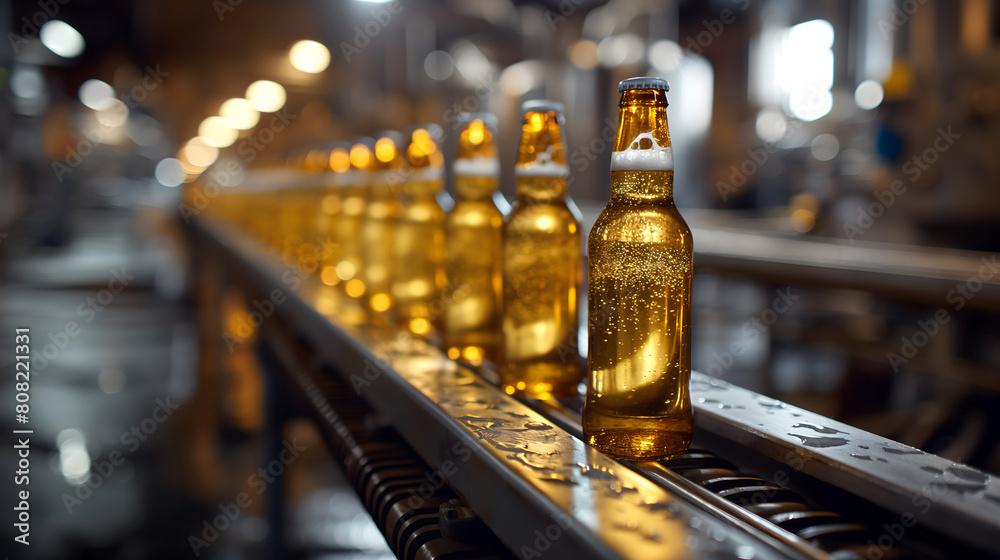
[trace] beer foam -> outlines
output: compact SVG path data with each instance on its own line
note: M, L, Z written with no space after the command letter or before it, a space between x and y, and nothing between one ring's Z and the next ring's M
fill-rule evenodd
M441 180L443 177L443 168L438 166L428 166L430 167L421 168L414 171L411 176L406 179L409 181L428 181Z
M674 165L671 147L660 147L651 133L647 132L638 135L629 145L628 150L612 152L611 170L650 171L662 171L673 170ZM648 149L642 149L638 147L642 139L648 139L653 145Z
M500 173L500 163L498 158L476 157L478 158L461 158L454 161L453 169L455 175L494 177L499 177Z
M550 145L546 151L538 154L535 161L527 164L519 165L515 166L515 175L519 177L569 177L569 169L567 165L556 163L552 161L552 155L555 149L555 145Z
M550 162L543 162L539 163L534 163L515 167L515 175L519 177L569 177L569 169L567 165Z

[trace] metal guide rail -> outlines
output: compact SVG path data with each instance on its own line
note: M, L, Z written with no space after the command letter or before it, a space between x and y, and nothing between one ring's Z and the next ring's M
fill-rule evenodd
M403 439L431 465L511 551L535 551L541 542L556 558L691 558L719 556L745 558L847 558L860 556L863 546L842 547L844 554L828 554L837 547L819 547L823 534L811 535L809 519L825 516L792 508L781 525L757 509L735 506L741 500L713 494L667 463L626 464L615 461L581 443L573 410L550 403L523 403L503 393L471 370L446 358L440 351L416 336L369 324L345 325L351 301L339 300L335 291L303 280L223 224L198 221L193 228L212 258L221 257L234 277L254 293L268 297L278 291L288 300L277 307L282 321L317 358L332 366L369 405L388 419ZM723 446L764 472L776 465L793 474L782 487L808 478L901 517L907 526L932 527L949 538L993 551L992 535L1000 534L1000 487L984 474L696 373L691 386L697 421L696 442ZM836 531L869 535L846 521ZM715 481L716 487L732 484L727 490L739 490L733 482ZM707 472L699 482L714 481Z
M976 295L965 302L969 308L991 312L1000 311L1000 254L975 251L927 247L903 244L806 236L794 236L747 227L740 227L730 211L718 211L687 208L683 213L692 230L697 269L704 270L726 271L784 285L792 284L857 289L894 300L906 300L932 305L953 305L945 300L946 294L958 288ZM584 221L584 235L602 210L602 206L581 205Z

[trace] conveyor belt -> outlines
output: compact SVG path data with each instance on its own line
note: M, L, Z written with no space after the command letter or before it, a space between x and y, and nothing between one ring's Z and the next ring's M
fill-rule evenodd
M302 281L292 286L279 263L221 227L198 225L228 267L247 289L260 295L283 289L288 297L278 313L281 328L298 335L304 352L335 369L373 410L386 417L410 447L431 467L460 466L447 476L448 483L511 551L536 545L539 529L551 529L561 537L545 543L559 558L623 558L732 556L751 551L754 558L849 558L868 525L837 517L837 513L751 502L761 496L781 499L768 504L800 503L794 484L806 479L853 497L853 509L905 514L913 496L928 480L931 467L944 476L977 477L975 491L937 496L919 518L920 533L941 531L948 537L992 551L1000 520L989 497L999 492L990 477L822 417L697 374L692 383L697 423L696 440L713 450L744 450L744 456L727 456L738 468L716 456L690 456L683 474L658 465L629 465L637 473L589 448L572 434L572 414L560 410L535 411L505 394L419 338L371 325L354 327L340 324L331 292ZM795 475L788 486L774 486L767 477L744 476L770 463ZM870 450L867 460L853 458L858 449ZM749 499L752 508L733 507Z
M878 536L876 531L841 514L814 507L806 497L773 481L742 471L734 464L705 449L693 448L679 458L661 462L622 462L674 493L709 508L713 508L757 529L770 533L814 557L843 559L864 558L868 552L867 541ZM578 437L582 437L578 411L557 402L532 401L533 407L549 417L558 418L559 425ZM932 557L897 547L880 552L885 560Z
M514 558L476 517L459 513L469 510L446 484L427 476L434 470L421 460L392 429L377 429L367 424L374 414L341 377L312 370L296 356L294 344L281 335L277 328L267 329L265 351L278 366L273 374L283 375L314 418L331 450L341 464L348 481L352 485L397 558L404 560L504 560Z

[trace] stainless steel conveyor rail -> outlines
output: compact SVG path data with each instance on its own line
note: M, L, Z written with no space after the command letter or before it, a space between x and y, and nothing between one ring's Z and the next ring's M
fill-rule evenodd
M963 298L965 308L1000 313L1000 257L997 253L918 246L904 244L830 238L811 235L795 235L740 226L741 220L731 211L684 209L682 213L692 229L696 271L716 271L733 273L780 285L813 286L860 290L893 300L951 307L945 297L960 286L974 297ZM601 211L600 207L582 205L585 239L590 226Z
M559 558L695 558L699 557L826 558L826 554L795 536L741 513L650 467L634 470L584 445L572 432L572 425L554 414L542 414L492 386L471 370L452 361L422 339L371 324L347 325L338 320L336 292L293 273L226 225L198 219L191 228L203 251L224 262L230 275L251 292L266 297L278 290L285 297L275 312L315 354L343 376L372 407L387 418L424 461L445 473L450 484L512 551L534 549L541 529L558 528L559 538L547 543ZM901 514L912 510L913 495L944 486L918 521L985 550L993 550L992 536L1000 533L1000 488L989 476L702 375L695 375L692 385L698 428L709 440L732 442L781 463L812 476Z

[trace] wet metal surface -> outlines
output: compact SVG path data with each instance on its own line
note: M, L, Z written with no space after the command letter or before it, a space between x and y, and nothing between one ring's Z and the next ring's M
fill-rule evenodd
M697 428L750 448L783 463L790 464L789 457L795 457L798 470L901 514L910 513L922 524L964 541L989 549L996 548L995 536L1000 534L1000 484L991 475L784 403L694 371L691 385ZM733 405L721 408L717 403Z
M236 238L229 238L224 253L259 290L283 289L290 298L280 307L283 319L306 338L317 355L330 363L374 408L386 417L426 462L439 470L432 474L449 483L518 557L548 554L555 558L773 558L794 557L767 546L750 533L736 530L674 498L666 490L588 446L537 413L449 359L421 339L368 325L358 328L339 323L338 302L329 289L313 289L308 282L295 287L281 279L285 268ZM214 236L226 235L211 226Z

